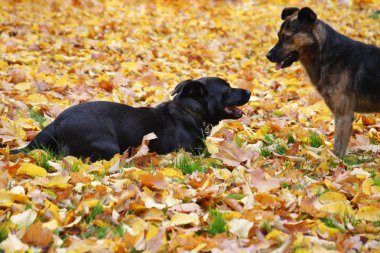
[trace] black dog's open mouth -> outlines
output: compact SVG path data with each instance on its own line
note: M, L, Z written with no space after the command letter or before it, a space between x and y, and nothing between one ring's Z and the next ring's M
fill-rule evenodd
M236 107L232 106L229 106L224 108L225 113L229 115L231 118L236 119L241 118L244 113L242 110Z
M291 66L292 64L293 63L298 60L299 56L298 52L297 51L293 51L295 52L290 53L284 60L278 63L276 63L275 69L278 70L282 68L285 68Z

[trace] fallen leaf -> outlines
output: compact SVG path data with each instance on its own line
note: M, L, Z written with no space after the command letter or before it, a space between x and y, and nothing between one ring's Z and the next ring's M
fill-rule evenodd
M17 174L23 174L35 177L38 176L42 177L47 175L48 174L46 170L43 168L34 164L30 163L23 163L19 168L17 171Z
M170 225L173 226L183 225L190 224L199 225L199 217L196 215L192 215L181 213L176 213L171 217L170 221Z
M25 235L23 236L22 241L27 244L29 245L33 245L37 247L47 247L53 240L53 231L47 228L43 228L43 224L39 221L30 226L27 230Z
M148 187L160 190L165 189L166 182L165 181L165 177L160 173L156 173L155 175L151 174L141 174L140 176L141 184Z
M356 213L356 218L374 222L375 222L380 220L380 208L379 208L372 206L363 206L358 209Z
M247 238L250 230L253 226L253 222L249 221L245 219L237 219L235 218L227 222L228 226L228 228L230 232L242 238Z

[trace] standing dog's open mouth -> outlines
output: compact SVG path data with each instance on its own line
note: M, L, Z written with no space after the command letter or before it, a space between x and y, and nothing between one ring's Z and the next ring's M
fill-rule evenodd
M299 53L296 51L294 51L288 55L283 61L279 62L276 63L275 69L278 70L282 68L285 68L291 66L294 62L298 61L299 57Z

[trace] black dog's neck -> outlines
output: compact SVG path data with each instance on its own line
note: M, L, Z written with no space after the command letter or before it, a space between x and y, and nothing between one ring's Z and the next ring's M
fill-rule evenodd
M173 101L165 102L161 104L156 107L157 109L162 108L168 111L171 116L175 122L181 122L181 124L185 124L186 126L191 128L203 135L210 124L207 119L208 118L200 104L198 110L191 109L182 103L178 102L174 100ZM194 106L194 101L192 101L192 105Z

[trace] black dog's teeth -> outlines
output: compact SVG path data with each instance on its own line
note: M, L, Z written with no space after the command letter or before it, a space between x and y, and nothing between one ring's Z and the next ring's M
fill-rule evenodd
M243 111L236 107L230 106L231 107L226 107L225 110L226 113L235 117L241 117L244 113Z

